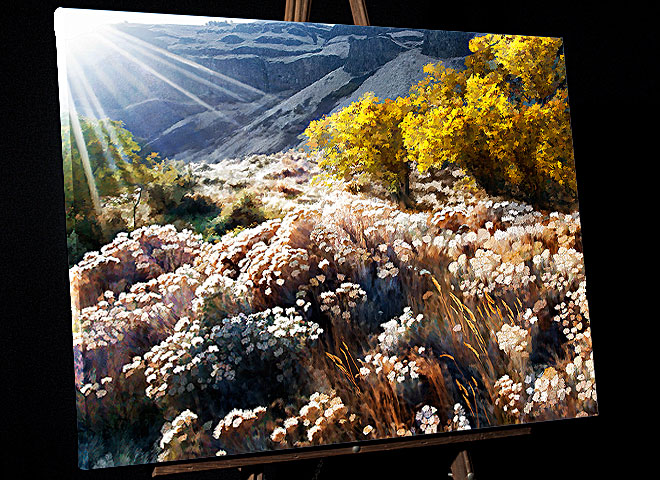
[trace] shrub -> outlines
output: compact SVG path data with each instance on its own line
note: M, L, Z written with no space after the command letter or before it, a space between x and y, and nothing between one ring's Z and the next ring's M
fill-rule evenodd
M385 185L396 200L410 206L410 164L403 142L401 123L407 111L403 100L392 101L388 99L380 103L378 98L371 93L366 93L356 102L332 115L310 123L304 134L309 137L308 145L314 149L323 151L324 155L319 162L319 166L337 178L348 180L365 175Z
M184 317L175 325L173 334L143 355L146 368L145 373L147 385L145 394L163 408L172 410L185 401L194 402L194 397L202 398L204 390L211 389L197 413L226 413L231 406L228 402L237 397L247 404L269 401L272 394L294 389L300 380L300 366L301 360L323 331L317 324L304 318L306 314L293 308L275 308L247 315L243 314L224 318L213 325L213 314L205 321Z
M141 149L130 131L125 129L122 122L106 119L97 120L79 116L63 119L61 131L64 176L67 234L70 238L70 265L76 263L84 252L99 249L121 231L131 230L138 227L138 217L153 224L156 217L176 207L195 183L190 172L184 172L180 164L159 157L158 153L152 152L143 156L139 155ZM75 231L76 237L70 237Z
M535 211L529 204L453 194L439 210L428 212L402 211L386 200L359 197L342 190L316 204L299 206L280 219L269 220L213 243L170 225L145 227L118 236L98 253L89 253L70 273L77 329L74 338L83 461L93 466L188 458L428 433L589 415L598 411L579 216ZM180 207L193 216L206 211L203 196ZM238 200L225 208L224 214L240 212Z
M311 150L324 153L318 165L331 175L348 181L365 176L385 185L396 199L410 207L410 169L415 162L420 172L451 163L457 163L490 194L511 196L541 208L567 210L573 208L577 199L574 162L562 42L558 39L542 37L486 35L473 38L470 42L471 55L465 61L466 69L462 71L445 68L442 63L425 65L426 78L412 87L408 96L382 102L370 93L333 115L311 122L305 132Z
M266 220L267 216L260 201L249 193L243 193L238 199L224 208L222 213L209 222L203 234L207 240L219 240L225 233L242 228L254 226Z
M466 60L466 70L461 72L446 68L441 64L425 66L427 77L412 89L409 99L414 108L404 121L402 127L405 147L421 170L455 161L475 178L488 193L513 196L543 208L571 208L576 200L575 172L564 64L561 39L538 37L487 35L473 38L470 42L471 55Z

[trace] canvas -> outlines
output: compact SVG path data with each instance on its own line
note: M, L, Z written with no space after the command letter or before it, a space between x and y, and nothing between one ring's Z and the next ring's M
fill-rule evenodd
M561 38L59 9L56 13L62 139L80 467L86 469L342 444L597 415L597 401L566 75Z

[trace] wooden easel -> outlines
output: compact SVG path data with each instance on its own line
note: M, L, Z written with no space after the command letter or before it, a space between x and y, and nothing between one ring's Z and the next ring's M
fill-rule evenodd
M308 22L310 17L311 4L311 0L286 0L284 21ZM368 18L365 0L349 0L350 5L355 26L356 25L367 26L371 25Z
M269 480L264 478L263 470L264 464L317 458L321 460L326 457L344 455L433 446L457 444L461 445L470 442L501 438L506 438L524 435L530 435L532 430L530 426L524 426L516 429L466 433L460 436L441 436L436 438L422 439L418 442L400 445L389 443L349 447L341 447L331 450L315 451L302 453L298 452L267 455L245 458L218 460L213 459L197 462L182 463L170 465L156 466L153 471L152 477L221 469L237 468L243 473L247 480ZM449 467L448 478L455 480L474 480L475 476L471 461L467 450L461 448ZM308 22L310 18L311 0L286 0L284 21ZM355 25L370 26L365 0L349 0L353 18Z
M266 464L306 460L321 459L346 455L365 454L428 447L458 445L461 449L452 462L447 473L452 479L471 480L475 478L469 456L466 450L460 446L470 443L532 435L532 427L527 425L501 429L491 429L480 431L473 431L461 432L457 435L448 434L435 437L421 437L418 441L412 442L399 443L385 441L381 442L369 442L364 445L349 447L339 447L323 450L277 452L243 458L203 459L198 461L184 462L167 465L159 465L155 467L151 476L156 477L178 474L237 468L245 473L247 480L268 480L263 478L263 468ZM442 475L438 478L446 478Z
M302 452L298 451L277 452L242 458L210 459L155 466L151 477L164 476L168 475L237 468L245 473L247 480L269 480L263 478L263 467L267 464L296 461L301 460L324 459L329 457L403 450L403 449L458 445L460 450L450 466L450 478L461 480L473 480L475 477L467 450L460 448L463 444L532 435L532 426L526 425L502 429L491 429L480 431L466 431L456 435L448 434L435 437L423 437L403 443L393 442L369 442L360 446L337 447L332 449L316 450ZM439 478L445 478L443 473Z

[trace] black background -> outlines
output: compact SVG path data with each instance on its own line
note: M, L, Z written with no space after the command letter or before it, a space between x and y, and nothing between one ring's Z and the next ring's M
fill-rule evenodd
M656 222L652 208L647 215L641 179L649 176L654 160L654 121L642 115L651 110L655 54L647 48L654 42L653 29L646 26L651 14L632 1L613 9L610 3L558 2L386 1L366 0L371 25L564 37L589 299L595 349L600 415L594 418L562 421L536 425L532 437L484 442L469 446L478 479L576 478L629 478L650 459L634 448L640 425L652 433L654 368L644 362L643 334L654 319L651 314L654 297L639 293L645 272L654 267L652 227ZM76 469L76 439L67 269L59 127L59 114L53 13L58 6L66 7L283 20L285 0L269 1L180 0L176 2L91 0L45 2L25 2L3 14L3 86L0 97L6 127L2 131L2 239L10 242L2 251L2 402L0 436L3 440L4 468L15 467L9 478L150 478L150 467L123 467L85 473ZM318 479L383 478L446 478L453 448L429 448L324 459ZM348 0L312 0L311 22L352 24ZM266 479L312 479L319 466L316 460L266 466ZM238 479L234 470L184 478Z

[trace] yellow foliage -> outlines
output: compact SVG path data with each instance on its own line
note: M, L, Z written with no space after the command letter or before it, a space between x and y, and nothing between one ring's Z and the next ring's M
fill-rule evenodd
M370 92L364 95L357 101L333 115L324 117L310 123L305 132L309 139L308 144L313 150L321 150L325 153L318 165L327 172L338 178L346 180L365 173L385 183L393 193L405 193L409 168L407 151L404 149L400 126L408 108L404 99L381 101Z
M312 122L306 131L311 149L325 152L320 166L335 177L347 179L365 173L386 183L393 192L408 191L408 173L413 163L421 171L451 163L459 163L488 193L513 195L538 206L557 208L570 207L576 199L576 184L564 61L561 51L562 40L553 38L503 35L486 35L473 38L470 42L471 55L465 60L466 70L446 69L442 63L425 65L426 77L411 88L408 96L382 102L372 94L367 94L358 101L331 116Z
M474 37L470 42L471 55L466 59L466 70L459 72L444 68L441 64L425 66L427 77L411 89L410 97L415 108L406 115L402 126L405 149L421 171L450 162L457 162L489 192L499 194L510 194L541 206L559 207L574 202L576 195L574 162L563 56L560 52L561 40L552 38L496 35Z

